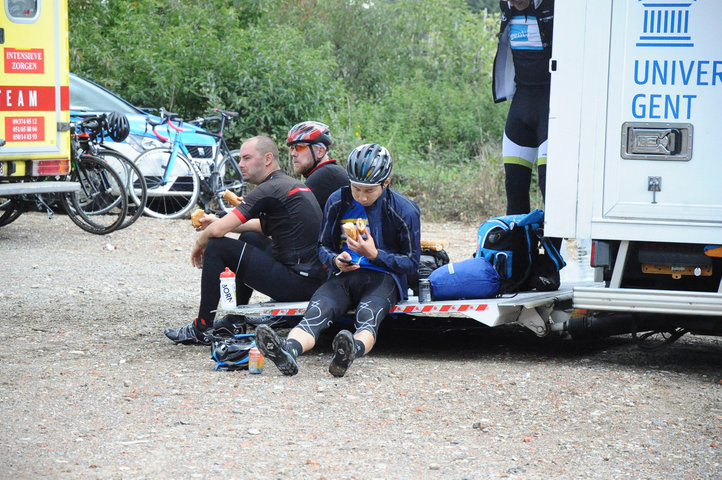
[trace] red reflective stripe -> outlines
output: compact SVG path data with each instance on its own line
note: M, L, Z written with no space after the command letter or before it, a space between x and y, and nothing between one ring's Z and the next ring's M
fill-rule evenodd
M307 187L299 187L292 189L288 194L287 196L290 196L296 193L301 192L310 192L311 190Z
M242 223L246 223L247 221L246 217L236 208L235 207L232 211L241 221Z
M61 86L60 90L61 104L61 110L65 111L69 110L69 87L67 86Z
M1 95L0 96L0 111L52 111L56 110L55 92L55 86L0 86ZM69 88L66 86L60 86L60 109L64 111L69 110Z
M337 163L337 159L329 159L324 161L323 161L316 165L311 171L304 174L305 177L309 177L312 174L318 169L324 165L331 163Z

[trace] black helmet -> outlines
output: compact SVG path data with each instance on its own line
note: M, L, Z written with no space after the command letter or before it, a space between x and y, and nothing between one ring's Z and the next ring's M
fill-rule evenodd
M347 170L350 182L366 185L372 185L383 184L389 177L391 173L393 163L390 155L386 148L377 144L365 144L355 148L348 157Z
M115 142L121 142L126 139L130 131L128 120L124 113L116 112L111 112L106 117L106 123L107 135Z
M287 136L287 145L291 145L297 143L305 143L312 144L321 143L327 147L332 144L332 140L328 126L322 123L313 121L306 121L297 124L290 129Z
M255 346L254 334L238 334L228 338L214 337L211 346L211 356L217 363L216 370L222 369L231 370L246 368L248 367L248 355L251 348Z

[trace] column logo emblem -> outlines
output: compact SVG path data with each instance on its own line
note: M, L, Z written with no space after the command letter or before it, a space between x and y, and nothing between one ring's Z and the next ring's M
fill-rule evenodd
M694 43L690 33L691 21L690 11L697 0L688 0L684 1L674 0L638 0L643 5L642 26L641 33L636 44L637 47L693 47Z

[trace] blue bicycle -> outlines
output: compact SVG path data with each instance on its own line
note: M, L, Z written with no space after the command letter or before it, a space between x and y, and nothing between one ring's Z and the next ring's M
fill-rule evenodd
M200 118L188 123L200 126L207 123L221 122L217 131L193 130L194 135L198 134L212 136L215 141L210 158L201 158L193 157L183 140L184 132L190 131L182 128L183 122L178 115L160 108L161 121L146 120L155 135L168 145L146 151L136 158L135 162L145 178L148 196L144 212L149 216L169 219L186 217L197 204L209 213L224 214L233 208L223 196L225 191L229 190L240 197L244 194L246 185L238 165L240 158L239 150L229 150L223 135L223 130L228 120L238 115L237 113L219 109L214 109L220 116ZM157 129L164 125L167 135L161 134Z

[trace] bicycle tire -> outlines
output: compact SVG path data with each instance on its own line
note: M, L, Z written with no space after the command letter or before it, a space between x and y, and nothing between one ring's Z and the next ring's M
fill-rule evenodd
M200 180L189 159L182 154L178 153L172 171L166 172L172 151L165 147L159 147L145 152L136 158L135 163L141 171L147 185L147 200L144 212L151 217L163 219L171 219L185 217L197 203L200 189ZM167 172L168 174L168 182L163 180Z
M127 197L122 180L115 170L98 157L86 155L79 159L71 176L71 180L79 182L81 187L79 191L67 193L61 196L61 202L71 220L82 229L90 233L102 235L115 231L124 221L127 210Z
M134 223L139 218L143 215L147 200L147 187L145 179L140 170L134 162L124 155L113 150L107 149L103 149L98 151L96 155L102 158L118 173L124 184L128 199L128 209L125 220L118 228L118 230L126 228Z
M230 155L226 154L219 164L218 170L219 174L214 177L215 181L214 189L217 193L216 197L218 200L220 210L228 212L234 208L222 195L228 189L239 197L244 195L247 186L239 168L240 154L239 150L229 151Z
M0 197L0 227L10 224L18 218L23 212L22 203L19 199L12 197Z

